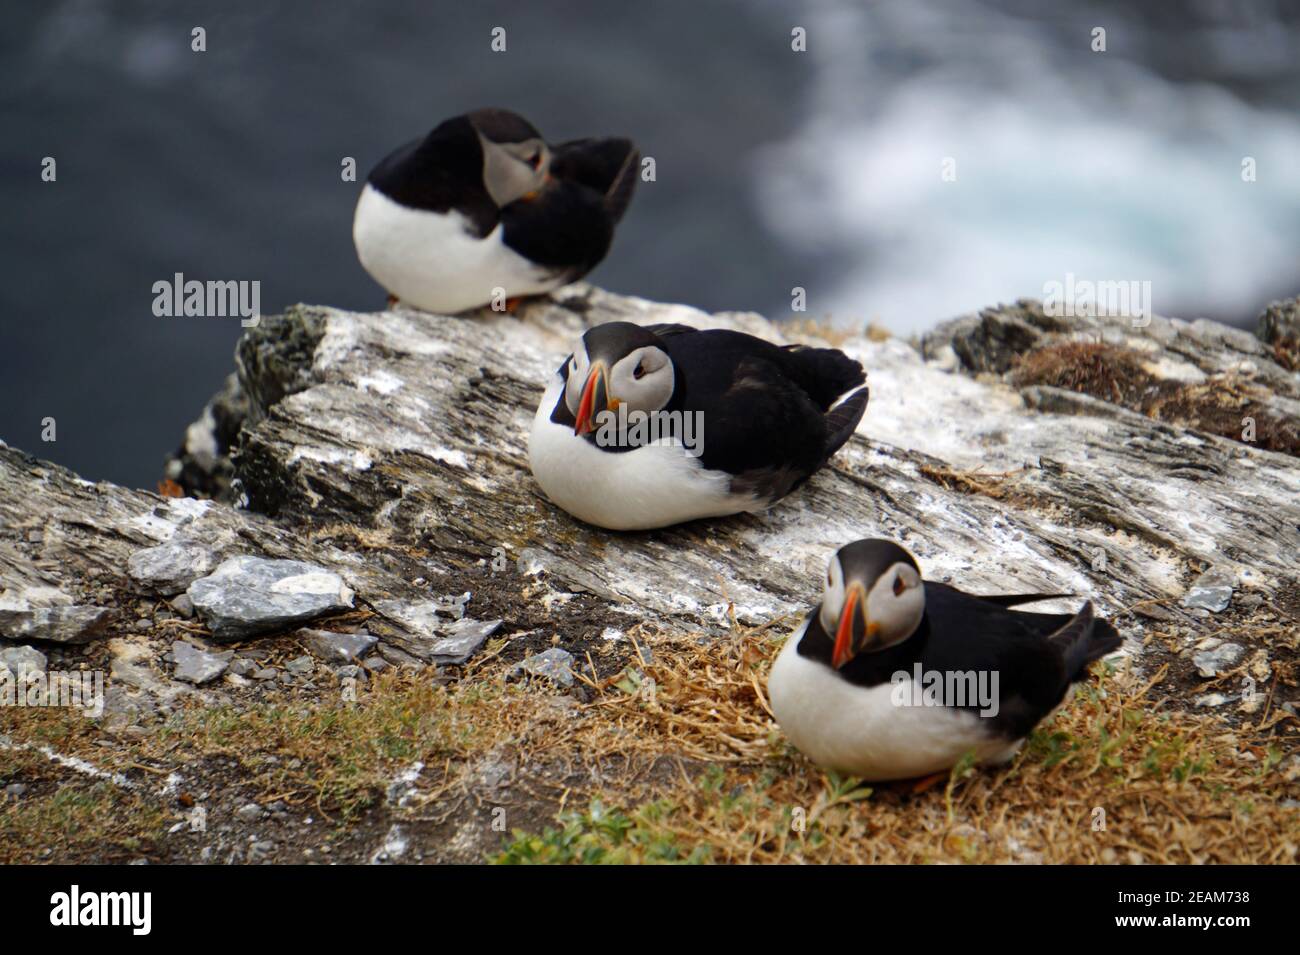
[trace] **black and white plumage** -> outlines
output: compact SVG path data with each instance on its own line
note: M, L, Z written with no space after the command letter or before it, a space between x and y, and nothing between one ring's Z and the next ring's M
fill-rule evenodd
M1062 703L1072 685L1086 677L1090 663L1118 649L1122 639L1108 622L1094 616L1090 602L1073 615L1012 611L1010 606L1064 595L1042 594L975 596L941 583L923 581L914 558L899 545L883 540L861 540L840 549L830 562L824 597L787 642L771 669L767 686L773 714L791 741L820 766L870 781L912 778L948 769L972 752L979 763L1010 760L1032 728ZM945 688L971 687L964 674L985 675L985 686L991 690L996 673L995 707L977 699L933 698L942 705L920 705L915 685L918 664L922 675L941 674Z
M533 474L550 499L580 520L603 527L622 530L657 528L696 519L764 509L791 492L826 463L854 432L865 410L869 396L862 365L837 350L778 345L731 330L698 330L682 325L638 325L616 321L591 328L553 378L538 407L528 444ZM683 440L684 435L639 444L629 427L614 442L598 427L601 412L623 410L700 423L698 447Z
M395 150L371 172L356 206L352 236L364 269L393 296L413 306L440 313L454 313L489 304L499 293L512 298L549 291L584 275L603 259L636 185L639 154L628 139L585 139L549 146L529 121L507 110L483 109L444 121L426 136Z

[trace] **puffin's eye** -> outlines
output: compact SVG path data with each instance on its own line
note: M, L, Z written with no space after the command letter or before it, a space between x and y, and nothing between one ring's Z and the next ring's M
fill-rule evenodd
M645 376L644 364L639 361L633 373L633 378L639 380Z
M903 580L901 574L896 576L893 585L893 592L895 596L901 596L902 592L906 589L906 585Z
M536 152L525 158L525 161L534 171L540 167L541 159L541 152Z

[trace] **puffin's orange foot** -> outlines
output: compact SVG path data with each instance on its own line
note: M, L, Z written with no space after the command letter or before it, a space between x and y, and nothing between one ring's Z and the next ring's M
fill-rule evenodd
M911 782L909 790L914 795L923 793L949 778L949 772L941 772L927 776L921 777Z
M386 308L391 309L399 302L398 297L390 294L387 298Z
M516 314L522 302L525 300L523 296L507 298L504 307L504 311L512 315Z

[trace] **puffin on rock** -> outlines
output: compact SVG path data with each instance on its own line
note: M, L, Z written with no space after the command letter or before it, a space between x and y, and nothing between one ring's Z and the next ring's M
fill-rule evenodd
M583 139L551 146L525 118L504 109L482 109L444 121L423 138L412 141L389 155L370 174L355 209L352 237L364 269L396 299L428 311L452 314L488 304L501 294L510 299L549 291L583 276L604 258L635 187L639 153L627 138Z
M766 508L799 486L821 467L853 434L867 406L868 394L862 365L836 349L778 345L732 330L699 330L680 324L639 325L615 321L590 328L554 376L537 409L529 440L530 466L539 484L553 502L584 522L616 530L646 529ZM667 427L637 429L636 416Z
M909 779L948 770L970 752L978 763L1009 761L1035 726L1062 703L1073 684L1086 678L1089 664L1118 649L1122 640L1109 622L1095 616L1089 602L1073 615L1012 611L1011 606L1065 595L1043 594L976 596L941 583L924 581L912 554L891 541L859 540L840 549L830 561L823 599L786 643L769 674L768 691L773 714L791 742L819 766L870 781ZM923 685L942 688L927 698Z

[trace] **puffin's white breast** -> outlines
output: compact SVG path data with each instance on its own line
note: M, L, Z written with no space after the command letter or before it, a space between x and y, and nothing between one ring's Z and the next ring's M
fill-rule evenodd
M546 292L563 284L563 277L537 266L502 243L501 225L481 240L470 231L467 219L455 211L443 214L402 206L367 183L363 189L354 214L353 238L361 264L376 281L403 302L433 312L452 314L489 304L497 287L508 297Z
M554 423L549 418L564 387L564 379L556 373L538 407L528 443L531 471L548 497L561 508L585 522L616 530L636 530L663 527L691 520L760 509L763 505L750 496L730 493L730 475L707 470L680 443L664 441L621 453L604 451L574 433L572 428Z
M957 764L966 753L973 751L978 762L1001 761L1011 758L1021 745L990 733L974 713L940 706L896 705L893 683L867 688L849 683L828 666L800 655L796 650L807 624L792 634L773 665L767 682L770 702L779 725L794 745L821 767L874 782L912 778L946 770Z

